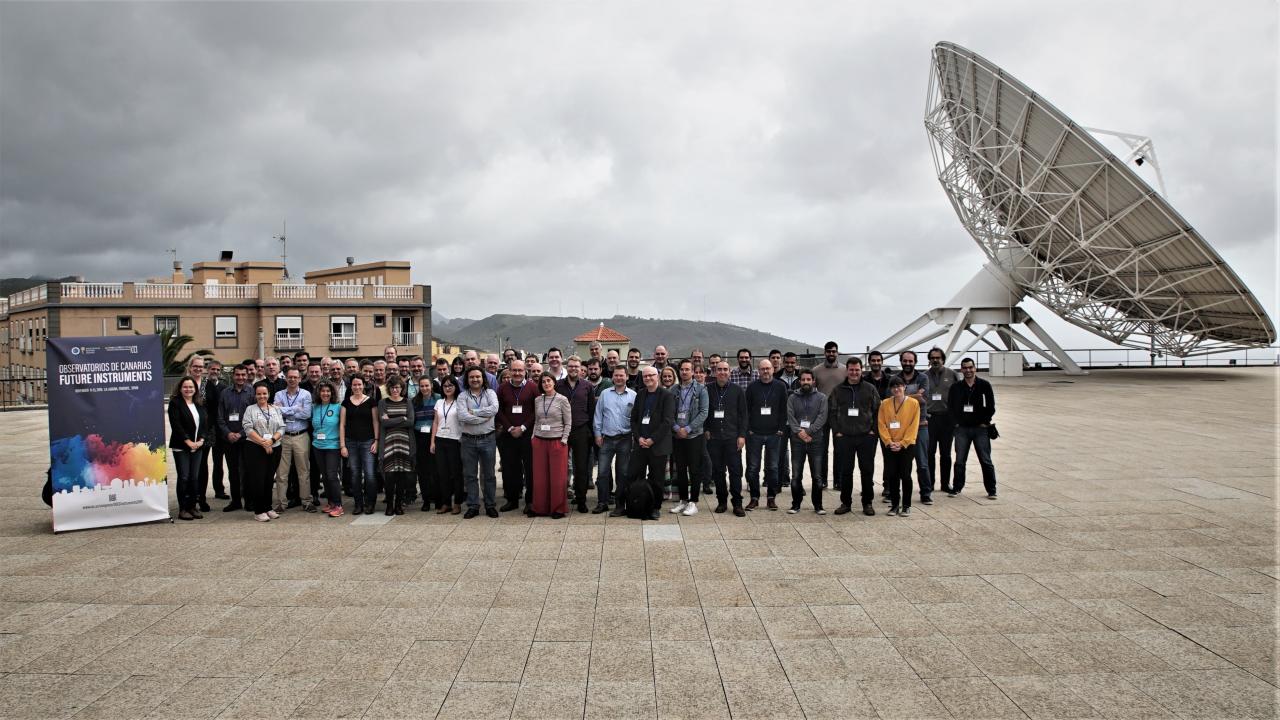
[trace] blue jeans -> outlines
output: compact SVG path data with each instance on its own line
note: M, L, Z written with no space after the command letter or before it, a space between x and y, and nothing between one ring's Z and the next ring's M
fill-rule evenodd
M598 503L606 505L610 504L614 485L614 467L618 468L616 475L620 478L628 473L633 438L629 435L622 435L613 438L605 437L602 444L598 449L599 460L596 486L598 497Z
M180 510L187 510L193 508L202 497L199 493L200 466L205 456L207 447L195 451L187 450L172 450L177 476L175 492Z
M954 492L959 493L964 486L967 456L971 445L976 449L980 464L985 488L989 495L996 495L996 475L991 456L991 444L987 427L969 427L957 426L954 431L955 451L952 486Z
M464 432L461 438L461 451L464 482L469 508L479 508L481 500L480 491L483 483L484 504L486 508L496 507L496 477L495 473L496 439L493 432L483 436L470 435Z
M779 491L778 462L782 437L776 434L763 435L752 432L746 437L746 477L752 499L758 499L760 495L761 448L764 450L764 473L765 487L769 498L775 497Z
M916 442L914 446L916 453L917 481L921 499L929 499L934 488L934 480L929 461L929 426L921 425L918 429Z
M357 507L372 507L376 503L377 493L377 483L372 452L371 453L372 440L356 440L347 442L348 456L347 460L353 497Z
M792 498L792 507L798 509L805 494L802 481L805 462L808 461L810 474L810 484L812 496L811 502L815 510L822 509L822 492L825 481L822 459L825 454L825 430L807 444L794 435L790 438L791 466L790 483Z

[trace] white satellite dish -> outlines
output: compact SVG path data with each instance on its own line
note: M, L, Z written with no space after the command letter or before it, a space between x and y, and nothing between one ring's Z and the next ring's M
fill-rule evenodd
M1275 341L1275 328L1260 303L1214 250L1161 196L1087 131L999 67L965 48L944 41L934 47L926 125L939 178L961 222L990 260L945 306L927 312L878 346L890 355L946 336L941 345L952 360L981 342L997 350L1032 351L1073 375L1084 372L1018 304L1028 295L1074 324L1119 345L1182 357L1269 345ZM1133 150L1127 160L1152 162L1156 158L1149 137L1097 130L1120 138Z

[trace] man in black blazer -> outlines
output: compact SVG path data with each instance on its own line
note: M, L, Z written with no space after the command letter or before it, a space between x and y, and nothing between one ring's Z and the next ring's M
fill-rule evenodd
M676 397L660 387L658 370L650 365L641 370L642 386L638 391L631 415L632 434L636 444L631 454L627 485L631 482L649 482L653 490L655 501L650 519L658 520L667 463L673 449L672 434L676 409ZM619 489L618 497L620 502L626 497L626 484Z
M222 375L222 362L211 358L205 365L205 378L202 388L202 402L208 413L211 427L216 427L219 419L218 415L222 391L228 386ZM213 487L216 499L230 499L225 491L223 470L225 450L225 441L215 431L206 463L211 466ZM200 490L201 499L206 497L209 476L202 467Z

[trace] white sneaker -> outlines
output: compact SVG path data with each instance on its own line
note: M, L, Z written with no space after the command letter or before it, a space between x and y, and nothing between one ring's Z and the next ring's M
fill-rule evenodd
M265 513L261 513L253 515L256 521L263 522L268 522L271 518Z
M689 502L686 506L681 515L688 516L692 516L698 514L698 508L696 502Z
M671 514L676 514L683 513L686 509L688 507L689 503L681 501L670 510Z
M269 519L276 519L280 516L276 511L272 510L268 510L266 514Z
M798 510L800 509L792 507L787 510L787 514L796 514L800 511Z

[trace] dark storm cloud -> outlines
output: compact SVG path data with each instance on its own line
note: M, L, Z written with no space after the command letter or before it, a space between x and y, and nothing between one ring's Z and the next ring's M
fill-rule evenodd
M241 257L270 257L279 252L270 239L288 217L293 272L338 264L344 256L408 259L444 314L478 317L494 312L574 312L717 318L819 343L832 336L853 348L874 342L955 292L982 263L937 184L922 123L930 46L951 39L998 62L1083 124L1138 132L1155 137L1171 199L1269 305L1274 297L1275 7L1265 2L1168 8L1144 3L1083 3L1067 7L996 3L878 7L851 3L783 4L0 4L0 232L7 274L81 274L103 281L165 274L167 247L191 263L230 247ZM485 258L490 288L523 288L530 299L521 307L482 290L464 265ZM540 289L530 277L561 277L560 285ZM1068 327L1074 345L1101 342Z

